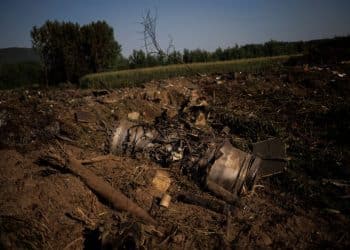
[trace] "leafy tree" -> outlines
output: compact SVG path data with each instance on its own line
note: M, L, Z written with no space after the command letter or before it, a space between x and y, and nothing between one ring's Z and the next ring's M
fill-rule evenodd
M45 75L45 79L46 83L54 81L61 81L64 75L63 68L63 59L62 57L63 53L60 47L59 41L61 38L61 33L59 28L60 24L56 21L47 21L42 27L38 28L34 26L31 32L32 41L33 47L40 53L41 60ZM60 39L54 39L58 37Z
M104 21L100 21L96 22L92 22L91 24L86 25L81 28L81 32L83 40L82 45L84 54L90 69L92 69L92 72L98 72L112 67L114 62L116 58L121 52L121 47L114 39L114 33L112 28Z
M80 77L86 73L99 72L111 68L115 63L117 59L121 54L121 46L115 41L114 37L113 30L106 22L102 21L95 22L81 27L76 23L52 21L48 21L38 29L35 25L31 31L32 43L33 47L40 53L43 70L45 74L46 83L57 83L66 81L77 82Z
M144 67L146 66L146 55L143 50L133 50L132 54L129 57L129 63L131 68Z
M129 62L128 58L126 58L121 54L117 56L114 61L112 69L115 70L124 70L129 68L130 66L129 67Z
M190 51L190 61L193 62L205 62L209 61L210 57L210 53L204 50L199 49L195 49L195 50Z
M80 48L82 39L80 35L80 29L79 25L68 22L69 23L61 23L59 27L61 31L61 39L57 40L62 51L60 52L62 57L62 67L64 75L62 80L64 81L69 80L67 81L77 82L80 76L88 71L85 63L81 54Z
M151 55L149 52L146 56L146 63L147 67L151 67L159 65L160 63L157 57L158 56Z
M190 63L192 62L190 54L190 51L188 49L184 49L183 54L183 62L186 63Z
M170 53L167 58L167 64L177 64L182 63L182 56L180 52L178 51L174 51Z

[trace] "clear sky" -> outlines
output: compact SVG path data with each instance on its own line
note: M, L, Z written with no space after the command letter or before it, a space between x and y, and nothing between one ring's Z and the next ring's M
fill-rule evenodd
M160 42L163 47L167 46L169 34L173 37L176 49L181 50L185 48L193 49L198 48L213 50L220 46L224 47L244 44L265 42L271 39L287 41L306 40L329 37L337 35L350 35L350 0L230 0L127 0L121 1L115 0L0 0L0 7L0 48L17 46L18 47L31 47L30 32L33 25L40 26L47 20L71 21L83 24L98 20L106 20L114 29L116 39L122 46L123 55L129 55L132 49L141 49L143 44L141 31L142 27L139 23L143 14L148 9L154 10L156 7L158 14L158 23L157 30Z

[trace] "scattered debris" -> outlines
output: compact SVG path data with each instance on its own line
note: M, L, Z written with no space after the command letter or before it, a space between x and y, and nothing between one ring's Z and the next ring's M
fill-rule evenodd
M128 119L131 121L138 121L140 118L140 113L138 112L132 112L128 114Z
M171 196L168 194L164 194L160 202L160 206L167 208L169 207L171 199Z
M346 73L341 73L335 70L334 71L333 69L332 74L337 76L341 78L344 78L346 75Z
M232 146L230 142L224 138L217 143L211 142L202 146L203 141L199 138L191 144L199 150L195 153L199 156L194 157L190 152L187 138L194 136L191 125L187 130L185 126L191 123L179 117L172 118L173 126L160 127L156 124L153 126L136 125L122 120L112 136L111 143L111 153L124 154L130 155L136 157L140 155L148 157L165 166L181 160L182 169L186 169L198 180L198 184L205 186L216 195L228 202L234 203L239 195L243 192L251 190L256 180L258 171L265 177L280 173L284 169L286 156L285 147L282 141L278 139L272 139L254 144L254 155L246 153ZM189 114L197 111L189 108L193 107L207 107L199 104L200 97L197 91L192 91L190 105L183 108ZM201 119L195 121L195 125L206 126L204 111L198 114ZM165 113L157 119L163 122L169 119ZM160 176L156 176L154 180L158 180Z
M229 209L229 206L222 201L211 199L205 198L200 196L185 192L181 192L177 197L177 201L178 201L194 205L200 206L218 213L222 214L226 213L224 212Z
M74 140L73 140L66 136L59 134L54 135L59 139L70 143L74 143Z
M165 194L169 187L171 183L171 180L167 172L166 171L158 170L157 170L155 175L152 181L152 187L153 187L150 191L153 195L160 198Z
M311 62L306 73L302 66L282 67L271 72L249 74L245 73L208 75L204 77L187 77L152 81L139 88L127 88L97 92L90 90L14 90L0 91L0 145L1 149L0 174L1 191L0 215L1 247L21 249L108 248L118 247L202 249L221 248L287 248L291 246L302 249L337 245L345 249L349 244L349 193L348 170L349 149L347 140L349 109L349 71L347 65L322 65L315 69ZM79 167L89 171L133 202L159 223L158 227L137 222L144 221L127 210L115 212L113 203L108 201L114 191L104 194L85 182L84 177L74 178L69 167L44 168L32 162L40 155L47 155L47 147L61 145L65 152L81 160ZM128 120L128 114L131 110L141 114L138 120ZM80 116L78 112L92 113L91 119ZM343 77L333 74L332 70L347 75ZM198 120L205 121L205 126L198 126ZM264 178L282 172L279 176ZM216 81L224 81L219 86Z
M340 214L342 213L338 210L330 208L325 208L324 211L331 214Z
M281 173L285 170L287 161L286 160L287 158L285 145L281 139L277 138L267 140L263 141L253 144L253 154L261 158L259 172L259 177L268 177L277 173Z
M207 125L206 118L205 114L203 112L199 112L199 113L196 119L195 124L196 127L205 127Z
M110 151L112 154L119 153L117 154L123 153L123 149L122 145L125 139L127 138L128 134L128 130L132 125L131 123L125 120L121 120L123 121L120 121L119 125L113 133L110 145Z
M214 183L222 188L227 191L233 194L234 197L238 196L243 190L251 190L255 182L256 177L261 163L261 159L252 155L246 153L238 149L233 147L229 141L225 141L223 145L212 155L220 155L209 168L208 174L206 178L206 182ZM207 162L212 162L212 159L208 159ZM211 189L212 185L207 188ZM225 196L222 193L221 196Z
M324 184L328 184L328 183L340 188L345 188L349 187L350 189L350 181L345 180L329 179L322 179L322 183Z
M79 111L75 113L75 118L77 122L86 123L90 123L94 121L94 115L92 113L84 111Z
M107 90L95 90L92 92L95 97L104 96L102 95L106 95L110 92Z

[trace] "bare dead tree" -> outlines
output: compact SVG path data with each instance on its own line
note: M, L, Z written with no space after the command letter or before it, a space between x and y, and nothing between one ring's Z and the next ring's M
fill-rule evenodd
M157 21L157 15L152 16L151 11L147 9L146 15L142 17L142 21L141 24L143 25L144 31L143 29L144 39L144 45L147 53L156 54L160 54L164 53L160 46L157 39L156 27Z
M169 37L169 43L165 53L158 42L156 28L158 19L157 10L155 15L152 15L151 11L148 9L146 13L142 18L142 22L139 23L143 26L143 35L144 47L148 55L157 55L161 58L165 57L165 59L167 59L171 53L176 51L173 38L170 34ZM194 71L188 64L184 64L182 60L177 62L178 63L183 64L185 65L187 70L194 74L200 75L199 73Z
M143 34L144 46L147 54L155 54L161 57L167 57L171 52L175 51L175 48L173 39L169 34L169 44L166 50L164 51L161 47L158 40L156 30L158 18L157 12L157 10L155 15L152 14L150 10L147 10L146 14L142 17L142 22L140 23L143 27Z

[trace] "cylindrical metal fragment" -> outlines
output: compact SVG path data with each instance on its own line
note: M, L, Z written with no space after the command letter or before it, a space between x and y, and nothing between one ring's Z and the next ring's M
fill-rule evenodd
M112 136L110 146L110 152L113 154L124 154L129 152L133 153L146 150L154 145L150 142L156 137L156 132L141 125L137 125L127 120L121 120L118 127L115 130Z
M255 181L257 172L260 166L260 158L244 152L232 146L232 144L227 140L220 149L221 155L219 158L217 158L210 168L209 172L207 176L207 184L213 184L207 188L212 189L211 186L215 185L225 189L235 195L239 195L244 187L249 190L253 187ZM214 193L216 193L217 188L215 188Z
M171 196L167 194L164 194L160 202L160 206L162 206L166 208L168 208L171 200Z

